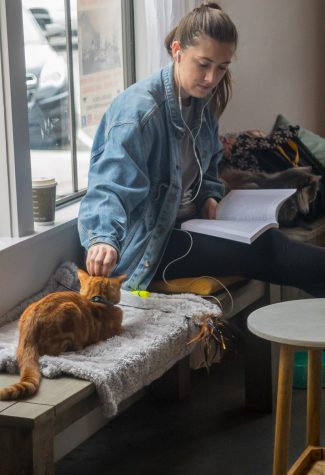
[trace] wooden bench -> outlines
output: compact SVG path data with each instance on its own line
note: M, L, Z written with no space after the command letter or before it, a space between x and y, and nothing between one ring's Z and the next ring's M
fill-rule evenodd
M17 402L0 401L0 474L7 475L29 474L37 475L54 474L54 463L72 450L110 421L102 415L95 387L92 383L69 377L61 377L57 379L42 378L40 391L32 398ZM119 414L151 389L162 396L181 400L189 394L190 382L189 356L179 362L148 388L144 388L119 405ZM246 368L246 406L266 410L270 408L269 394L271 382L265 376L265 365L262 361L260 366L248 364ZM257 281L247 281L240 284L232 291L235 305L231 316L245 317L255 307L268 301L267 285ZM0 374L0 388L17 381L17 375ZM256 351L256 345L248 343L249 354ZM218 296L222 302L227 299L227 295L223 294ZM264 358L268 365L268 355ZM260 382L257 388L256 377ZM263 387L263 378L266 383Z
M94 384L89 382L69 377L61 377L57 379L42 378L40 389L37 395L32 398L16 402L0 401L0 474L7 475L29 474L37 475L54 474L54 463L72 450L111 420L102 415L99 400ZM119 414L145 394L148 388L144 388L130 398L122 402L119 407ZM0 374L0 388L17 381L17 375ZM178 379L181 383L181 387L177 387L179 397L184 397L187 391L184 376L182 380ZM182 372L184 366L189 366L186 360L178 363L171 373ZM168 387L171 395L172 388Z

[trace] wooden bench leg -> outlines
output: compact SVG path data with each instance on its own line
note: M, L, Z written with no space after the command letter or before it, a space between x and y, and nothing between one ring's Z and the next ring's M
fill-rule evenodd
M172 368L171 368L160 378L152 383L151 387L155 395L164 399L173 400L179 401L184 399L189 396L190 392L190 357L188 356L177 362Z
M53 446L54 438L53 425L49 420L46 423L36 424L34 428L12 427L13 426L1 427L0 434L0 474L7 475L54 475L54 461Z

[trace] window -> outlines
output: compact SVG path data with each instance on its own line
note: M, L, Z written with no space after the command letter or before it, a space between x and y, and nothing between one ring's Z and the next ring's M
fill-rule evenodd
M0 237L6 238L25 236L34 232L32 205L32 175L55 176L58 182L58 204L68 201L83 193L87 185L87 172L91 145L96 125L80 121L80 95L79 58L84 48L80 44L77 19L82 10L92 10L92 19L99 16L104 19L115 14L115 28L120 58L120 73L123 77L122 88L134 82L133 0L22 0L0 0L0 198L1 202ZM102 25L97 38L101 38L100 44L105 44L105 29ZM107 107L114 94L103 99L102 105ZM111 38L107 38L106 43L108 48ZM88 77L84 71L81 76ZM86 91L84 97L90 98ZM93 32L96 36L96 24Z
M28 108L28 124L32 177L47 176L55 177L57 184L57 202L62 203L82 193L87 186L87 178L91 145L98 124L105 110L116 95L133 81L134 73L132 11L132 2L128 0L71 0L22 0Z

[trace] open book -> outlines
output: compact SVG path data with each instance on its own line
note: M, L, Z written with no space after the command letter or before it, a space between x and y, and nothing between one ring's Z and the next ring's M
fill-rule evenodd
M234 190L227 194L218 205L217 212L217 216L215 220L201 219L192 219L182 223L181 229L189 231L247 243L251 243L266 230L270 228L279 226L277 220L278 213L281 206L285 200L295 193L296 189L255 189L253 190Z

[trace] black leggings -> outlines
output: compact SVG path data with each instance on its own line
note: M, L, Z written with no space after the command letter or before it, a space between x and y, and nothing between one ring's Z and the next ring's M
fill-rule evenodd
M288 237L278 229L271 229L266 232L250 245L233 241L196 233L192 233L193 241L193 247L187 256L171 265L164 274L166 279L182 277L195 277L203 275L216 276L238 275L282 285L294 286L304 290L316 297L325 297L325 248L305 243ZM168 263L186 253L190 245L190 237L183 232L175 229L172 234L154 279L161 279L164 270Z

